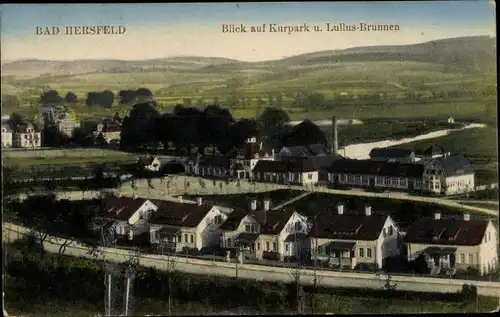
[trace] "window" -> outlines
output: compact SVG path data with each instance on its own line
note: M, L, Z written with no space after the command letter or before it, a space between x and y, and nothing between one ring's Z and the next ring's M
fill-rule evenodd
M144 215L143 211L140 211L139 215L139 219L144 219Z
M270 249L270 243L268 242L266 242L266 251L269 251Z
M392 186L397 187L398 185L398 178L392 178L391 182L392 184Z
M313 174L311 173L308 174L308 179L311 180L312 180L313 176Z
M276 251L277 250L277 246L276 242L273 242L273 251Z
M468 257L468 261L469 263L467 264L473 264L473 254L469 254Z
M461 253L459 257L459 263L465 263L465 254Z
M393 234L393 229L392 225L388 227L389 236L392 236Z
M372 249L371 248L367 248L367 258L371 258L372 256Z
M360 184L361 182L361 176L359 175L355 175L355 182L356 184Z
M387 237L387 231L385 227L383 230L383 236L384 238Z
M194 235L191 234L190 237L190 243L194 243Z
M487 237L488 235L488 241L491 241L491 232L488 232Z
M187 244L188 240L188 235L186 234L184 234L184 240Z
M245 227L245 231L247 232L251 232L251 228L250 224L246 224Z
M285 251L288 252L289 252L289 244L285 244Z
M364 248L360 248L359 251L359 257L363 258L364 256Z
M257 250L260 250L261 249L260 242L258 242L257 245Z
M390 182L390 178L388 177L384 177L384 184L385 186L389 186Z

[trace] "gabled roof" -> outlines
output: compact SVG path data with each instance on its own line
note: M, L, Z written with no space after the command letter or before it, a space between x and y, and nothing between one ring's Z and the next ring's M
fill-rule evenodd
M141 198L125 197L109 196L104 199L104 216L113 219L123 221L128 221L137 210L145 203L146 203L147 199Z
M243 219L245 217L249 214L249 212L243 209L235 209L229 214L227 219L225 221L220 227L221 230L225 230L232 231L236 230Z
M412 149L406 148L375 148L370 151L369 156L372 157L394 158L402 158L410 156L411 154L416 152Z
M445 245L468 245L472 246L480 244L482 240L489 222L488 220L469 220L467 221L463 219L419 219L410 225L407 231L404 241L408 243L434 244Z
M163 201L158 207L158 209L149 220L150 224L166 225L182 227L197 227L207 214L214 207L210 205L200 205L189 203L184 203L168 201Z
M282 231L286 224L295 212L292 210L271 210L263 211L265 210L260 210L252 213L253 218L254 217L261 227L260 233L265 234L271 234L273 235L278 234Z
M13 130L18 133L27 133L27 130L30 126L35 130L33 131L37 133L40 132L40 127L35 123L25 121L25 122L18 124L13 127Z
M474 169L472 165L468 159L464 155L460 154L454 154L456 155L451 155L440 157L435 159L440 163L443 169L444 175L449 177L454 176L472 174L474 173Z
M341 159L343 159L343 157L339 155L321 155L319 156L301 157L287 156L283 156L281 157L281 161L297 160L299 159L310 160L315 168L319 170L323 170L327 169L332 165L334 161Z
M290 172L297 173L301 173L312 172L317 171L312 161L308 159L296 159L292 160L281 161L259 160L253 170L253 172L284 173Z
M435 145L432 145L428 147L423 151L423 154L426 156L440 155L445 153L443 148L439 146Z
M338 215L335 211L329 210L323 212L317 216L316 220L313 224L308 236L316 238L336 239L355 240L372 241L378 239L388 216L382 215L373 215L367 216L363 214L346 214Z
M293 156L306 157L311 156L328 155L332 154L329 148L322 144L313 144L309 145L303 145L291 146L283 147L282 150L289 152L289 156Z
M424 170L424 166L421 164L417 164L390 162L380 162L369 160L340 159L333 162L333 163L328 169L329 172L336 173L354 174L375 175L383 176L404 177L422 177Z

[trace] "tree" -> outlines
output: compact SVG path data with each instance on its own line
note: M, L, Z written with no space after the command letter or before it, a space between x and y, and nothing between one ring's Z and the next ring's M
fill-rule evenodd
M241 147L245 142L246 139L253 136L256 136L258 132L257 129L257 122L252 119L240 119L235 123L231 126L230 131L230 135L229 135L232 147L237 148Z
M226 150L230 148L229 131L230 125L234 123L234 119L228 109L221 108L217 105L209 105L204 110L202 118L199 122L201 123L199 126L200 140L203 145L212 145L215 152L215 147Z
M326 137L323 131L315 124L311 120L306 120L294 127L291 132L284 136L283 143L288 146L310 144L322 144L327 145Z
M259 131L261 135L266 136L270 136L279 134L286 130L286 125L290 120L289 116L284 110L277 108L271 108L267 107L257 120L257 126Z
M17 95L12 95L4 94L6 95L2 95L1 98L2 108L18 108L20 107L21 103Z
M15 112L13 112L10 116L10 121L12 124L12 125L16 126L24 122L24 118L19 114Z
M58 105L62 104L63 100L63 99L56 90L50 90L41 94L40 99L40 104L45 105Z
M78 98L76 94L70 91L71 92L68 92L64 98L64 101L67 103L72 104L76 104L78 102Z
M120 146L123 147L133 147L144 146L155 140L154 132L155 128L154 122L160 115L153 100L148 102L140 103L133 106L128 116L125 117L122 124L122 128Z
M153 99L153 95L151 91L147 88L140 88L135 91L136 101L137 102L145 102L149 101Z
M75 143L80 146L91 146L93 142L92 141L92 136L87 133L83 127L79 127L74 129L72 134L71 141Z
M109 90L105 90L101 93L100 100L100 105L105 108L112 108L114 102L115 96L113 92Z
M120 90L118 94L119 102L121 104L131 104L135 101L136 97L136 91L134 90Z

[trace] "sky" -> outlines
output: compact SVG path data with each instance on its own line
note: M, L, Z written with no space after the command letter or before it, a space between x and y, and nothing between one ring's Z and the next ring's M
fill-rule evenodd
M268 60L317 51L376 45L400 45L418 43L444 38L480 35L496 35L495 9L493 4L488 0L463 1L389 2L328 2L288 3L181 3L173 4L162 3L146 4L8 4L0 6L1 61L26 59L61 60L92 59L113 59L136 60L182 56L200 56L223 57L247 61ZM327 21L332 25L342 23L358 25L363 22L370 24L398 24L400 31L378 32L343 32L275 33L222 33L222 24L244 24L247 28L254 25L271 24L292 25L306 23L325 29ZM65 26L95 26L99 25L121 25L125 27L125 33L121 35L64 35ZM36 27L49 27L58 26L61 31L57 36L36 35Z

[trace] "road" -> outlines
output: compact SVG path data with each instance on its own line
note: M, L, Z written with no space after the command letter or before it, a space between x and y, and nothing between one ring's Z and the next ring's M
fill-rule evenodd
M192 176L177 175L173 175L163 178L156 178L151 180L151 186L148 185L148 181L144 179L135 181L135 190L132 182L128 181L124 183L117 189L112 189L106 190L125 196L136 196L151 199L164 199L169 196L196 195L240 194L264 192L281 189L286 189L343 195L363 197L375 197L398 200L402 200L425 203L431 203L458 209L459 210L480 213L498 217L498 211L493 210L476 206L463 205L458 201L438 197L416 196L401 192L377 193L371 192L367 192L361 189L341 190L322 187L307 187L295 185L289 186L280 184L268 183L257 183L253 184L247 181L233 182L226 183L226 181L216 180L214 185L214 181ZM87 199L98 196L98 192L62 192L55 192L59 198L73 200Z
M192 274L215 275L229 277L234 277L259 281L269 281L294 282L297 270L293 269L270 267L245 264L237 264L204 260L171 257L156 255L142 255L139 261L142 266L155 268L166 271L167 261L175 262L175 270ZM460 291L463 284L476 284L479 294L487 296L498 296L500 292L500 283L496 282L453 280L433 278L407 277L396 276L392 278L397 290L446 293ZM353 273L346 273L317 271L316 275L321 286L381 289L385 281L373 274ZM126 261L129 257L126 251L114 249L104 251L106 260L121 263ZM92 256L87 254L88 249L82 246L68 245L65 254L79 257L92 258ZM313 285L315 276L313 270L300 270L301 283ZM8 224L4 224L3 229L10 242L15 240L24 234L16 231ZM55 240L47 239L44 246L48 252L57 253L60 245L64 240Z

